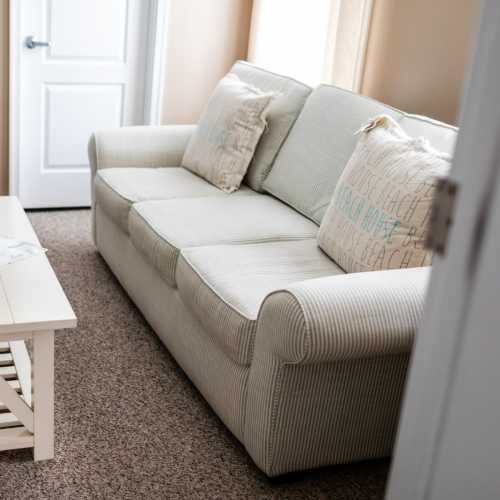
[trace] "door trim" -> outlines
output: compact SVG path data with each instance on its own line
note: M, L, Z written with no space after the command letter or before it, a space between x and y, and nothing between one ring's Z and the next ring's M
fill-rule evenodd
M149 35L146 45L145 61L146 65L146 76L144 94L144 125L160 125L164 90L166 46L170 0L150 0L147 16L148 31ZM23 0L9 0L9 55L10 59L9 64L9 195L19 196L19 151L20 125L19 121L20 101L20 60L22 53L21 12Z
M19 86L20 82L20 60L22 43L20 40L20 28L21 2L18 0L10 0L9 3L9 194L18 196L19 192L19 119L20 90Z
M149 35L147 43L146 82L144 112L144 125L160 125L162 112L164 91L165 73L165 63L167 47L167 35L169 15L170 0L150 0L149 17L148 23L149 27Z

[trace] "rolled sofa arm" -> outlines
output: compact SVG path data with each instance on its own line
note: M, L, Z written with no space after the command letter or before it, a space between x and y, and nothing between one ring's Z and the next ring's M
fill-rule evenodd
M89 158L93 177L99 168L126 167L158 167L179 166L189 139L196 129L196 125L168 125L166 126L140 126L116 128L97 131L90 138L88 148Z
M285 363L300 364L321 363L405 353L410 351L418 323L423 310L426 289L430 272L429 268L404 269L348 274L304 281L269 295L264 302L259 315L255 349L269 349Z
M196 129L196 125L168 125L166 126L138 126L117 128L97 131L91 135L88 146L88 153L91 170L91 196L92 218L92 235L96 244L96 216L94 179L98 169L118 167L173 167L180 166L185 149L190 138Z
M245 417L244 442L246 449L260 468L270 476L322 466L389 456L393 447L412 342L423 307L426 288L430 271L427 267L340 275L300 282L268 295L261 308L248 383Z

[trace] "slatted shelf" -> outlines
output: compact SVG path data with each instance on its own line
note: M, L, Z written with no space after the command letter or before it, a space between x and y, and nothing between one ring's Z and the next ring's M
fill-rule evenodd
M12 353L11 344L7 342L0 342L0 376L4 378L13 389L26 401L22 394L22 388ZM0 430L22 426L22 423L18 419L7 407L1 400L0 403Z
M34 446L34 438L32 433L27 430L24 426L17 427L0 429L0 451L5 450L17 449L24 448L29 448Z
M0 366L6 366L11 365L13 364L13 360L12 356L10 352L3 352L5 353L0 353Z
M9 380L7 379L17 378L17 373L16 368L14 364L7 366L0 366L0 374L4 379Z
M10 412L3 412L5 413L0 413L0 429L9 427L13 427L22 426L21 422L19 422L16 416Z

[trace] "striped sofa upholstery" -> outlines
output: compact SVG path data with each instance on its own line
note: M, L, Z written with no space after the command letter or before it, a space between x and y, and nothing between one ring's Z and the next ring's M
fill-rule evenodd
M422 312L425 288L429 273L425 268L367 273L347 274L304 281L274 292L265 299L259 317L255 348L249 378L245 427L245 443L255 462L272 476L300 468L303 457L307 456L310 467L390 455L407 364L416 325Z
M92 210L94 238L97 248L157 334L216 413L247 450L259 468L270 476L325 465L390 455L391 451L412 343L423 307L429 270L425 268L346 274L317 247L316 234L342 168L355 146L354 131L368 118L382 111L396 118L411 135L426 135L435 147L451 153L456 133L454 128L425 118L411 116L377 102L331 86L322 86L312 91L301 83L240 62L231 70L252 84L281 92L244 187L230 196L179 166L184 149L196 126L130 127L95 132L88 143L92 173Z

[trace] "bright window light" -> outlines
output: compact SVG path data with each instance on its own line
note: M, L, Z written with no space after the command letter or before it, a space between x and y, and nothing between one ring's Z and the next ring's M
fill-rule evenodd
M249 60L253 63L272 71L290 76L312 85L320 83L323 79L331 13L331 0L254 0L254 9L249 54Z

